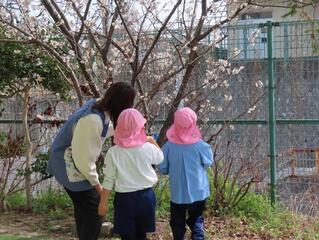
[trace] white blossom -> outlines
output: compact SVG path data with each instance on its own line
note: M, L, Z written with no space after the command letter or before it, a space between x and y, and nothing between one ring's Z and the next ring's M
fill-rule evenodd
M254 107L249 108L247 112L250 113L252 113L256 108L256 106L252 106Z
M242 65L241 67L232 69L232 74L235 75L239 74L240 72L244 67Z
M233 50L234 54L234 56L238 56L241 52L238 48L234 48Z
M257 88L262 88L263 86L263 82L259 80L259 81L256 82L255 85Z
M211 89L213 89L217 88L218 84L216 83L215 83L211 85Z
M73 56L71 57L75 56L75 52L73 50L69 50L68 53L68 55Z
M226 67L227 65L228 67L228 61L223 59L219 59L218 62L222 65Z
M248 3L244 2L246 3L242 3L240 6L240 8L244 8L248 6Z
M87 21L84 21L85 26L89 28L90 27L92 27L92 22L85 20Z
M44 78L37 74L35 78L36 82L42 82Z
M224 97L226 101L231 101L232 99L232 95L229 95L225 94Z
M222 83L222 85L226 87L227 89L229 86L229 82L228 84L227 80L224 80Z
M57 23L56 21L56 26L58 26L58 27L64 24L63 20L61 18Z

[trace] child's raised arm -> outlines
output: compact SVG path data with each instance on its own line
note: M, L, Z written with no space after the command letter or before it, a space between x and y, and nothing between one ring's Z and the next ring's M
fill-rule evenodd
M146 142L148 142L154 145L158 148L160 149L160 148L155 139L151 136L147 136Z
M152 165L156 165L160 164L163 160L164 158L163 153L161 149L162 148L160 148L154 144L152 146L151 144L152 150L152 158L151 163Z

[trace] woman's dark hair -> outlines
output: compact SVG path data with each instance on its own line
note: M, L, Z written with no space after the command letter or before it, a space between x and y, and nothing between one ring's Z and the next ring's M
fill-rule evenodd
M135 90L132 86L127 83L123 82L116 82L109 87L105 93L104 97L98 101L93 105L93 108L101 111L105 111L109 112L111 120L112 120L114 127L115 128L117 124L117 120L120 113L125 109L133 107L134 99L136 94Z

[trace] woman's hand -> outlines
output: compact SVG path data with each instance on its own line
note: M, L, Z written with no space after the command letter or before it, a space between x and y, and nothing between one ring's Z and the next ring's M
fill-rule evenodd
M111 191L112 190L108 190L104 188L102 188L101 192L99 205L98 208L98 215L103 216L105 216L107 214L108 208L108 201Z
M107 212L108 208L107 210L107 205L104 203L100 201L98 208L98 215L103 216L103 217L106 216Z
M102 188L101 184L98 184L94 186L94 187L98 193L100 197L102 192Z

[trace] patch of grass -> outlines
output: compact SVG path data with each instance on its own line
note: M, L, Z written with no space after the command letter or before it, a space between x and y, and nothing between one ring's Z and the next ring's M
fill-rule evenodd
M272 207L268 198L262 195L258 195L254 193L248 193L243 199L232 211L235 215L248 221L251 229L255 232L264 232L268 234L273 237L279 237L290 236L294 235L296 224L299 218L296 217L296 215L280 206Z
M72 207L72 201L68 196L64 190L50 189L50 188L46 191L41 192L37 195L36 195L33 201L33 211L36 213L47 213L51 211L56 212L54 211L58 211Z
M14 236L0 235L0 240L47 240L47 238L37 237L20 237Z
M52 212L52 214L56 213L56 215L63 215L65 209L67 209L73 206L72 201L67 195L65 191L57 189L53 189L49 188L48 190L43 191L39 193L34 196L32 205L32 209L34 213L43 213L48 214L46 213ZM24 192L19 192L9 196L7 201L10 208L14 210L19 209L24 209L26 201L26 197Z
M233 216L233 217L237 218L239 226L244 221L246 230L253 232L259 235L263 234L273 238L295 237L297 239L319 239L319 220L308 218L302 215L296 214L281 206L272 207L269 200L266 196L250 192L242 200L237 206L223 214L225 218Z
M230 210L233 213L238 216L244 216L250 218L259 219L263 219L268 216L272 214L276 208L273 208L269 200L266 196L257 194L252 192L248 192L243 198L234 208Z
M64 209L59 208L55 208L57 209L54 209L50 211L49 211L47 215L49 220L61 220L67 218L70 213Z

